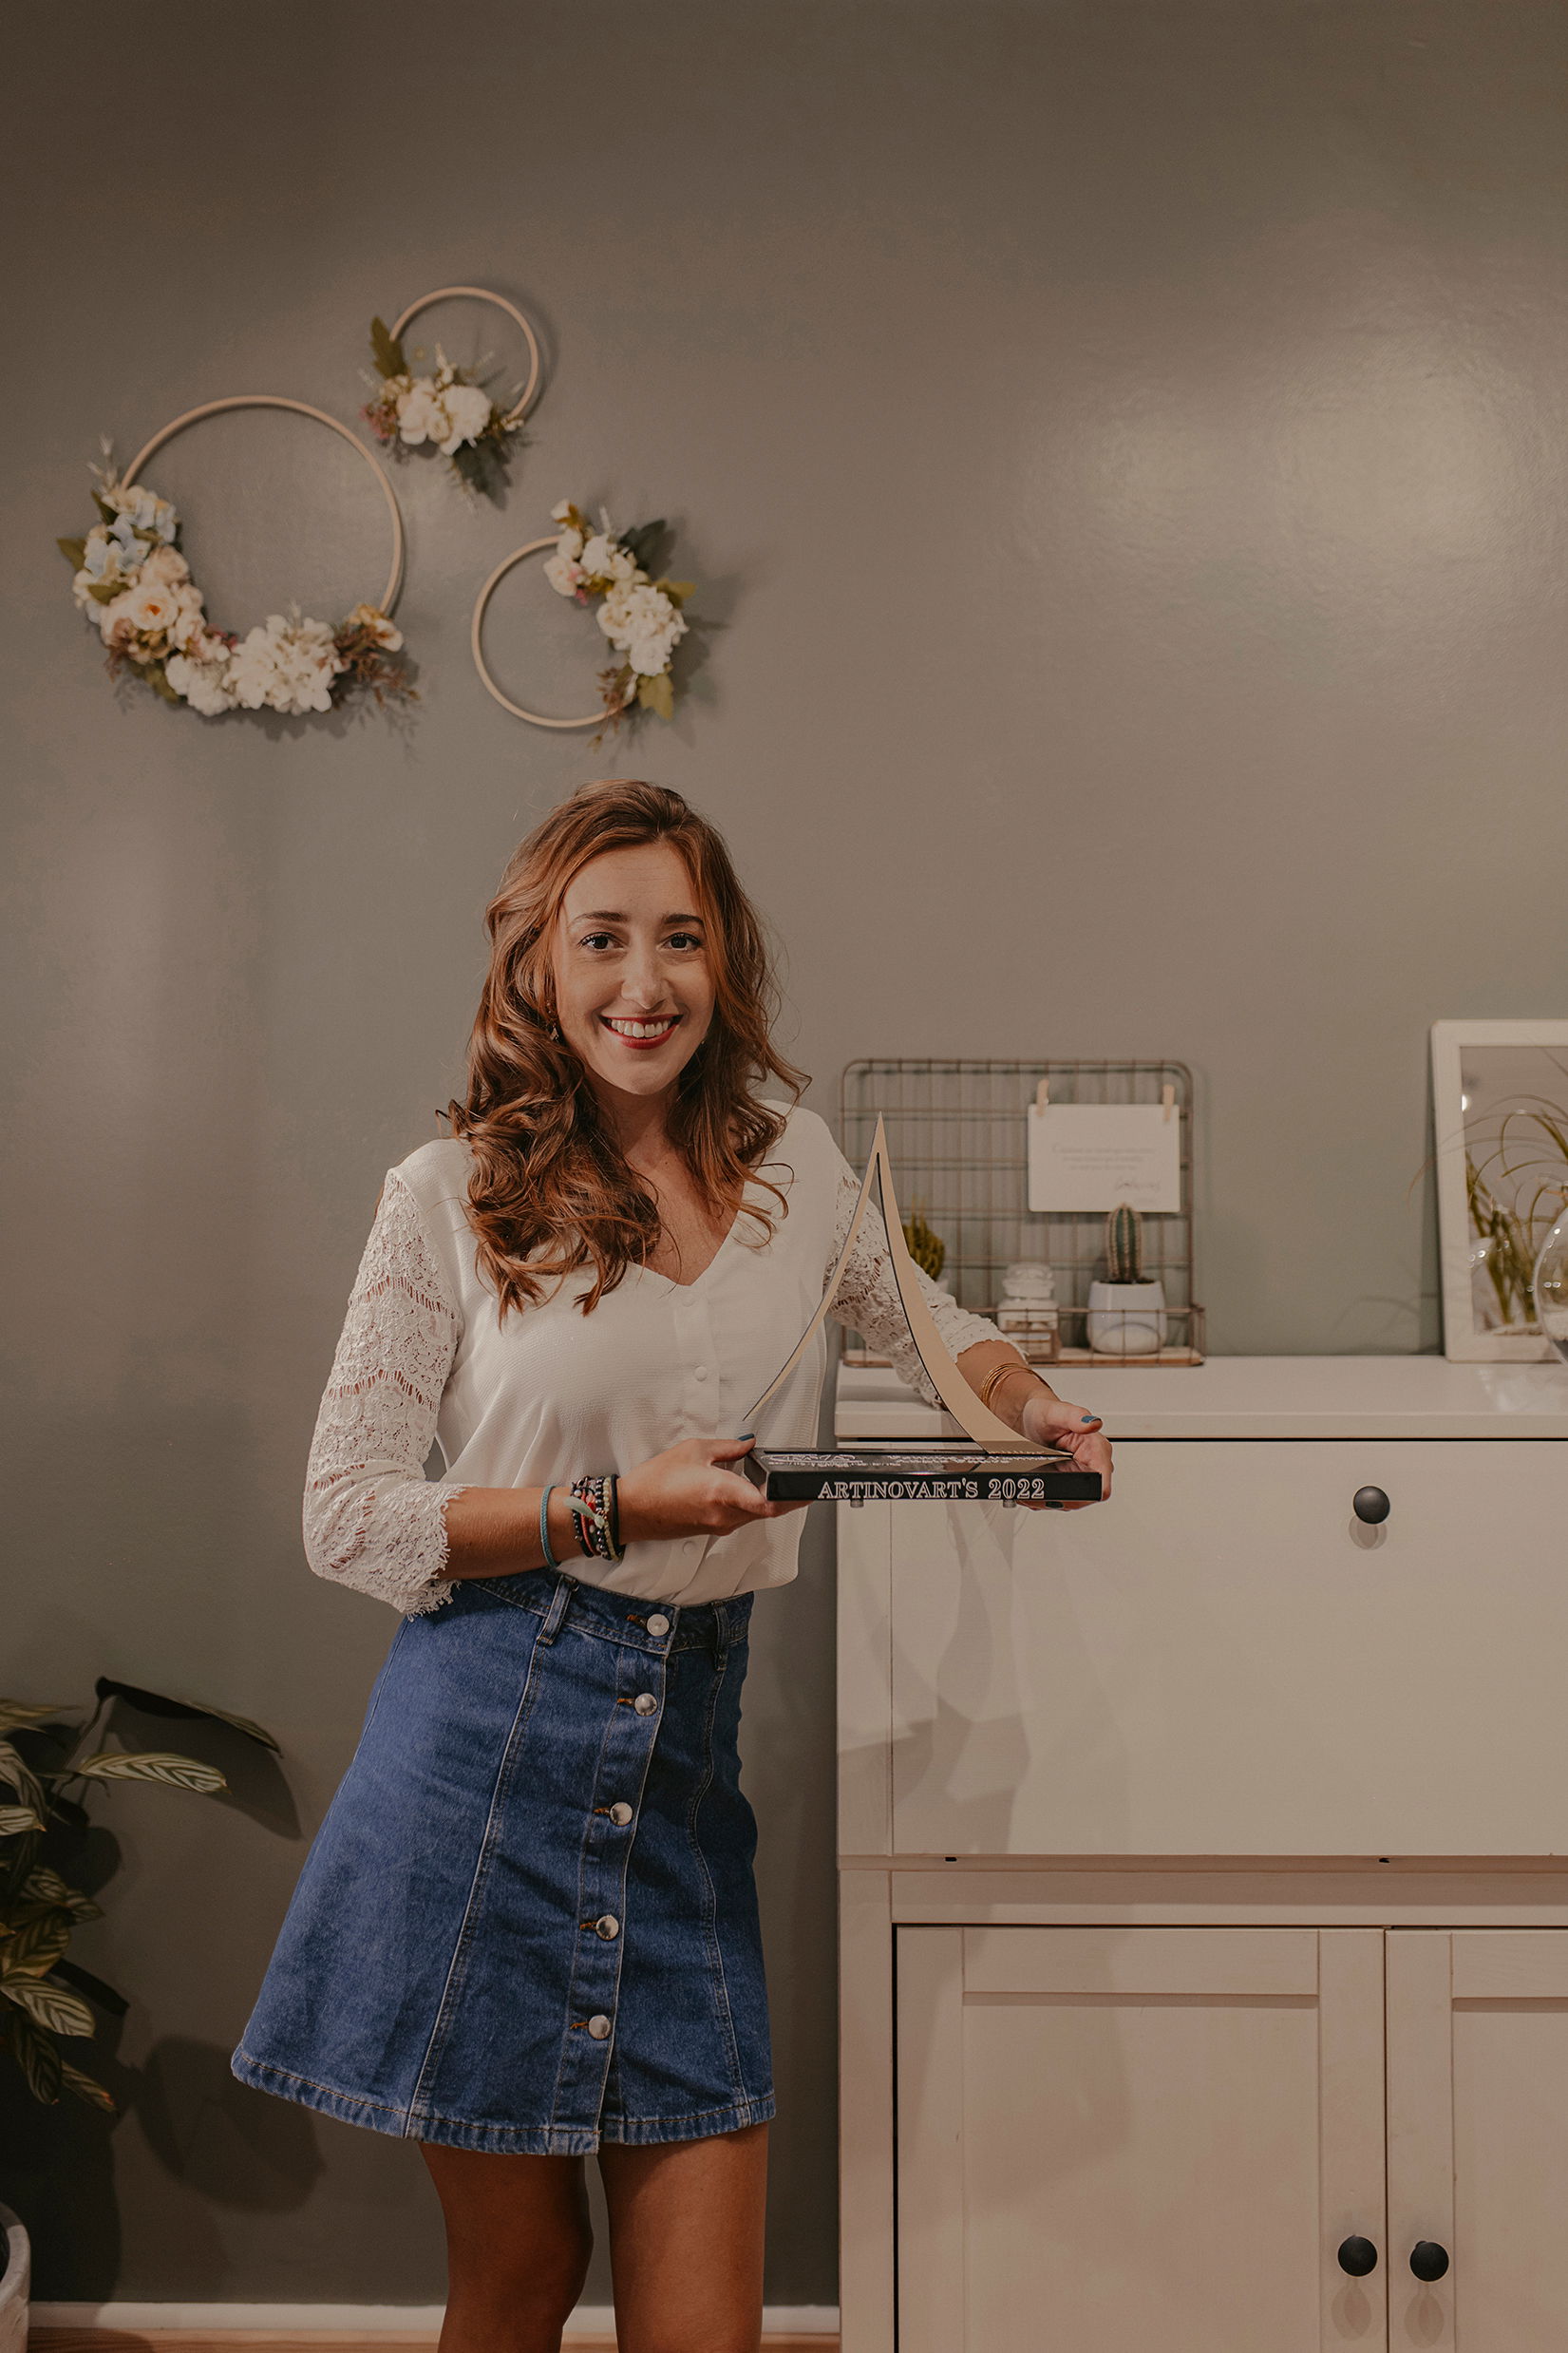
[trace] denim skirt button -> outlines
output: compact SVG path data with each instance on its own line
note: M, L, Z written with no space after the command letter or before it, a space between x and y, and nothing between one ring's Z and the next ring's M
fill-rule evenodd
M609 1818L617 1826L624 1827L632 1821L633 1809L624 1801L618 1801L609 1808Z
M596 1932L601 1939L608 1941L614 1939L619 1933L619 1921L612 1914L606 1913L595 1923Z
M596 2014L589 2019L587 2025L589 2034L595 2040L604 2040L610 2036L612 2029L611 2020L603 2014Z
M648 1631L656 1638L662 1638L670 1632L670 1620L662 1614L656 1613L648 1619Z
M633 1704L635 1713L645 1717L654 1712L658 1703L654 1695L644 1692L635 1698Z

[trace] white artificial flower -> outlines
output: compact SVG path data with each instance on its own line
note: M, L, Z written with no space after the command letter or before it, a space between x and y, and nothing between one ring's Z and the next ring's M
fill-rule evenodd
M583 567L575 558L564 553L558 553L545 560L543 567L545 577L557 593L564 597L575 597L585 577ZM577 537L575 533L562 537Z
M345 625L349 628L361 628L368 633L376 644L388 651L397 651L405 643L402 634L381 609L362 602L349 612Z
M112 600L99 604L96 617L104 643L112 652L126 654L139 660L149 659L148 650L138 647L136 628L129 615L134 590L127 589Z
M191 654L174 654L165 664L165 674L173 690L203 715L218 715L234 707L236 697L227 679L228 649L221 639L209 640L217 649L216 658L197 658Z
M407 391L398 396L397 412L400 437L411 446L427 440L441 442L450 430L450 424L443 402L429 379L415 379Z
M291 715L330 709L332 679L347 666L333 644L331 632L324 623L272 615L264 627L254 627L231 657L226 680L237 700L251 710L268 706Z
M190 569L185 558L172 545L161 544L146 554L140 576L142 579L176 585L190 580Z
M164 636L172 627L181 612L180 593L170 584L146 579L144 574L116 605L123 604L132 627L138 634L150 637Z
M592 578L606 578L616 583L628 584L638 577L635 561L630 553L608 534L601 532L588 540L582 550L581 559L584 572Z
M178 520L174 507L142 485L125 487L116 484L103 492L105 503L113 507L120 522L132 531L150 532L165 542L172 541L178 527Z
M174 585L172 593L176 603L176 612L167 632L171 644L182 652L190 653L195 645L204 642L209 633L201 593L187 581Z
M141 576L141 566L134 560L127 562L124 547L111 537L106 527L100 522L89 532L85 541L83 565L73 577L73 597L79 606L105 602L92 595L94 588L108 587L123 590L134 584Z
M492 403L482 388L453 382L442 390L442 404L448 421L448 433L440 445L444 454L450 455L463 444L476 441L490 422Z
M627 654L632 667L640 675L656 675L666 668L674 646L687 632L689 625L670 597L644 580L618 587L607 595L598 614L598 624L613 646Z
M573 503L567 500L561 500L551 510L551 519L563 522L567 522L573 512Z

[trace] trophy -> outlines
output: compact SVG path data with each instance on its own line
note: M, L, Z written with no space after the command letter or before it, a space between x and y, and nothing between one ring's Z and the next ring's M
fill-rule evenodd
M785 1363L757 1400L746 1426L755 1428L756 1416L794 1371L832 1307L866 1214L874 1180L877 1186L895 1282L913 1343L942 1403L967 1433L967 1440L910 1441L886 1450L776 1449L754 1445L737 1466L773 1501L829 1500L859 1504L873 1500L1000 1501L1003 1505L1100 1500L1100 1474L1078 1468L1069 1452L1036 1448L982 1404L941 1340L918 1282L897 1205L883 1121L879 1116L848 1234L821 1302Z

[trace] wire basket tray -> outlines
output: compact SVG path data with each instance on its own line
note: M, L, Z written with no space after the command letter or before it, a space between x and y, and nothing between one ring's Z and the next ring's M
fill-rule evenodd
M1169 1061L867 1059L845 1065L840 1086L840 1142L852 1166L863 1167L878 1114L883 1118L902 1214L922 1217L947 1246L941 1278L964 1308L994 1318L1007 1266L1024 1259L1048 1262L1055 1278L1056 1312L1049 1328L1011 1329L1007 1335L1031 1362L1186 1367L1204 1361L1204 1312L1193 1296L1193 1079L1187 1065ZM1162 1281L1165 1301L1165 1338L1157 1352L1139 1353L1089 1344L1088 1285L1104 1268L1105 1219L1100 1213L1035 1212L1027 1207L1027 1113L1044 1081L1053 1104L1161 1104L1168 1094L1180 1122L1181 1209L1143 1219L1144 1274ZM846 1335L846 1363L886 1363L857 1335ZM1097 1340L1116 1332L1117 1311L1095 1310ZM1126 1322L1147 1320L1129 1309Z

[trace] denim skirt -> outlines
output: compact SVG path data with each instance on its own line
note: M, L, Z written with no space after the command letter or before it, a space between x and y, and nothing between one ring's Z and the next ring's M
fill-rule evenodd
M752 1596L681 1606L610 1592L546 1569L458 1583L439 1610L404 1619L375 1682L356 1753L310 1850L232 2070L245 2083L384 2133L487 2152L589 2154L603 2141L646 2144L702 2137L763 2122L774 2115L766 1998L754 1883L755 1816L740 1787L737 1737Z

